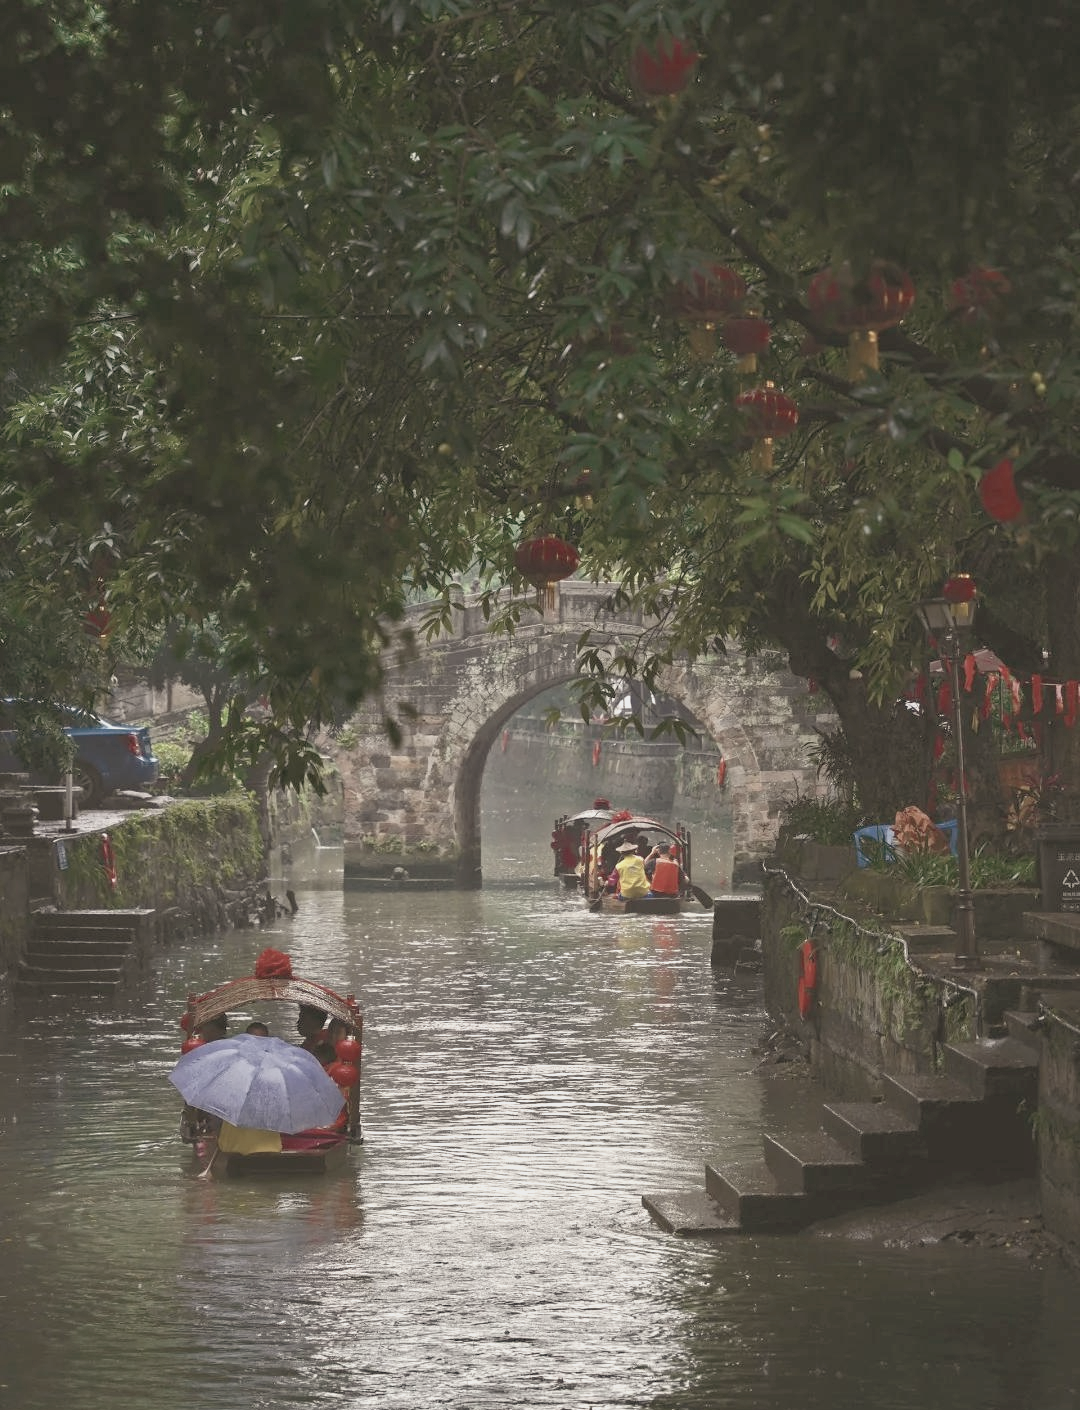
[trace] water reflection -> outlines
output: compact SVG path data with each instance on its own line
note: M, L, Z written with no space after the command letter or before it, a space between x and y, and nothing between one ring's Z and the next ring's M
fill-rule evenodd
M714 1249L672 1240L652 1228L639 1204L642 1191L699 1185L704 1159L757 1154L761 1126L794 1102L793 1084L757 1073L753 1048L765 1024L755 983L715 977L708 968L709 917L595 917L552 887L463 894L301 892L300 915L270 931L217 936L160 952L145 994L109 1014L37 1005L8 1012L0 1045L5 1173L0 1202L7 1275L0 1293L0 1403L32 1410L153 1410L178 1398L197 1407L554 1407L878 1407L1072 1406L1074 1286L1060 1274L969 1251L907 1254L811 1239L731 1240ZM347 1174L293 1188L195 1180L176 1136L176 1099L169 1082L185 994L247 971L265 943L290 950L296 970L362 996L365 1014L364 1143Z

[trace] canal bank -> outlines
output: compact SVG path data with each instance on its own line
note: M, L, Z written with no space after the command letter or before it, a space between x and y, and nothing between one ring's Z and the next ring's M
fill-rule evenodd
M958 939L936 897L919 894L889 872L865 872L834 847L825 859L803 844L779 852L764 868L760 921L764 998L772 1018L790 1032L817 1084L804 1127L764 1131L761 1153L749 1162L706 1164L704 1191L655 1193L645 1203L661 1225L686 1234L800 1229L830 1218L938 1191L971 1179L991 1212L1002 1180L1028 1180L1040 1227L1077 1263L1080 1259L1080 927L1075 917L1043 911L1039 890L975 893L979 955L958 959ZM938 1219L962 1232L966 1216L941 1210ZM717 937L723 907L717 904L713 958L730 952Z
M279 793L261 797L249 792L195 799L128 795L117 798L114 806L81 812L69 821L39 817L28 793L8 818L19 817L0 837L0 981L49 986L49 966L62 974L77 967L81 949L89 969L102 969L97 960L109 931L115 953L129 949L113 979L118 984L147 959L146 946L171 943L190 935L269 924L283 910L286 898L270 893L269 878L291 878L294 856L318 843L317 825L325 836L340 828L340 793L328 802ZM122 946L125 927L131 944ZM30 972L43 961L41 975Z

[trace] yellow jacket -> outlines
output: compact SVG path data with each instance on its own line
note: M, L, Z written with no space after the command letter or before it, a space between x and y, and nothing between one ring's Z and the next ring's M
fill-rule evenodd
M627 899L645 896L650 891L650 882L645 872L643 859L635 852L621 858L615 868L619 876L617 894Z
M258 1153L281 1152L281 1133L253 1128L236 1127L223 1119L218 1137L218 1149L223 1152L245 1155Z

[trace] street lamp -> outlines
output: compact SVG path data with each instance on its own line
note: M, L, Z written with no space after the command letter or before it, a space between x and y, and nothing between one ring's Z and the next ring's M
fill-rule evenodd
M978 969L982 967L975 930L973 900L971 891L965 768L960 683L961 634L975 626L977 588L968 574L958 574L945 581L941 597L920 603L917 609L928 634L942 644L943 654L949 663L954 734L959 781L958 792L958 884L956 914L957 948L954 958L954 967L960 969Z

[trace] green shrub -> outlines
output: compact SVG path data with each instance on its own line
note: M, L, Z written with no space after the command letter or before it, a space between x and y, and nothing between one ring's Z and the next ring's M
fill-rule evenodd
M865 814L856 806L842 799L826 797L822 798L798 794L782 805L780 816L779 840L784 841L797 837L805 837L825 845L852 845L854 831L866 823Z

